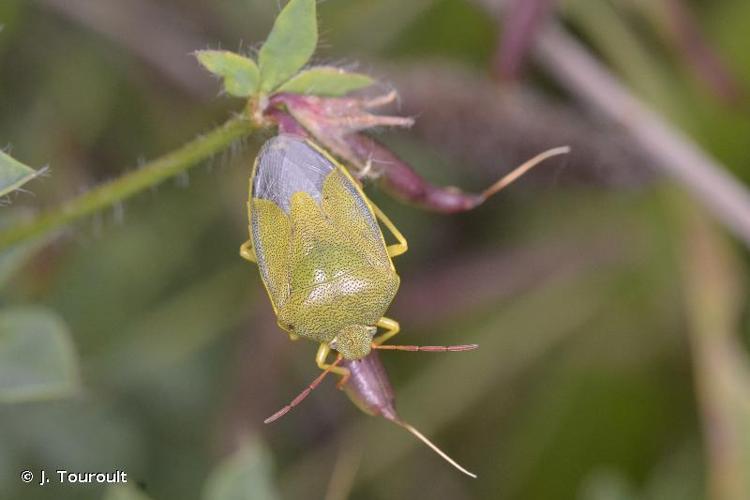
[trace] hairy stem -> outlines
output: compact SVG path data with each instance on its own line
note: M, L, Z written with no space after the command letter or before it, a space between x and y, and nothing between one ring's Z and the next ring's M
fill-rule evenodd
M29 239L37 237L110 206L174 176L225 149L234 141L259 128L243 116L230 119L222 125L211 131L198 137L179 148L156 159L131 172L91 190L73 199L61 206L50 209L34 218L9 227L0 233L0 250Z

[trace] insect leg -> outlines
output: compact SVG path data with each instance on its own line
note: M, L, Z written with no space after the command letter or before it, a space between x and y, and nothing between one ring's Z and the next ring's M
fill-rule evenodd
M400 326L398 322L392 319L386 317L382 317L377 323L377 326L386 329L387 331L378 337L373 339L373 344L377 345L381 345L388 340L397 334L400 330Z
M257 260L253 246L252 238L249 238L246 242L241 245L240 249L240 253L241 257L253 263L257 263ZM248 216L248 220L251 221L251 203L252 202L248 201L247 206Z
M373 202L368 200L373 211L376 216L391 233L396 239L398 243L387 246L387 252L390 257L394 257L405 253L408 249L408 244L406 239L390 220Z
M350 373L348 369L342 367L327 363L326 360L331 350L330 346L325 343L321 343L319 347L315 358L317 366L324 371L328 371L340 375L346 379L349 377Z
M248 240L240 246L240 256L245 259L256 264L257 262L253 246L252 240Z
M400 332L400 327L398 322L392 319L383 316L377 323L377 327L385 328L387 331L378 337L373 339L372 346L373 349L389 350L414 351L439 352L462 352L476 349L479 345L473 344L454 345L444 346L427 346L405 345L382 345L388 340Z

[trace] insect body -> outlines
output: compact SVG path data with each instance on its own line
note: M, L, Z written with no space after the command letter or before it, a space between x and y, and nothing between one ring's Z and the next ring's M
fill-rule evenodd
M321 343L315 360L321 369L347 375L349 370L326 362L332 348L347 360L360 359L399 331L399 323L383 316L396 293L400 281L390 258L407 251L407 242L391 222L365 195L358 184L345 169L320 148L300 137L284 134L270 139L263 147L256 160L250 182L248 209L250 239L241 248L241 256L257 263L280 326L294 339L302 337ZM386 245L378 220L393 234L398 243ZM379 326L386 332L374 338Z
M397 292L400 282L391 258L407 251L407 241L381 210L368 199L355 179L327 153L305 138L283 133L271 139L263 146L255 162L250 181L250 193L247 205L250 237L240 248L241 257L257 263L280 327L293 339L304 337L319 343L316 362L324 372L287 405L264 421L269 423L281 417L298 404L331 372L341 375L340 385L365 412L380 415L408 430L457 468L472 477L477 477L459 465L396 414L389 382L373 349L456 352L472 350L479 347L475 344L444 346L417 346L383 345L399 331L399 323L383 315ZM565 152L568 148L559 148L541 154L521 165L496 183L483 194L484 198L491 196L547 157ZM387 246L378 221L388 229L397 242ZM338 352L336 360L328 364L327 359L332 349ZM385 331L376 337L378 327Z

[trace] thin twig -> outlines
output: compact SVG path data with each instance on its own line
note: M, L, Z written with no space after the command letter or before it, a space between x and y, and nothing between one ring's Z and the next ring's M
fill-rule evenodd
M653 161L655 166L668 174L681 183L725 225L750 247L750 193L728 170L700 148L685 134L676 128L634 96L602 65L590 54L586 48L558 27L551 26L540 36L536 51L537 60L562 84L584 101L627 130Z
M73 199L62 206L53 208L33 219L9 227L0 233L0 251L22 241L36 237L112 205L178 174L225 149L234 141L248 134L256 128L246 117L237 117L229 120L222 125L182 146L182 147L144 165L137 169L114 180L104 184Z
M750 192L722 165L697 146L695 142L636 97L580 43L552 21L546 28L540 32L534 52L537 62L561 84L582 101L625 129L653 162L654 167L668 174L682 184L719 220L750 247ZM474 0L498 17L507 6L505 1L487 0Z

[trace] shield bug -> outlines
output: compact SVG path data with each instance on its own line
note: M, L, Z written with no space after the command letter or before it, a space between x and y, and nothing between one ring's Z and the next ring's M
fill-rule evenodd
M337 365L340 360L362 359L374 348L412 350L467 350L467 346L429 347L382 345L399 332L399 323L384 316L401 283L391 259L407 251L407 241L383 212L366 197L359 184L342 165L313 143L299 136L283 134L268 140L258 154L251 177L248 210L250 239L241 246L240 253L246 259L257 263L280 327L293 339L302 337L320 343L315 360L322 370L348 376L348 369ZM394 236L396 243L387 245L378 221ZM334 363L327 362L331 349L340 355ZM379 327L385 332L376 336Z
M399 323L384 316L401 283L391 259L407 251L407 241L386 215L366 196L357 180L328 153L306 138L291 134L281 134L267 141L257 156L252 172L247 206L250 238L240 248L241 257L257 264L280 327L294 340L305 338L319 343L315 362L324 371L289 404L264 421L268 423L281 417L298 404L331 372L342 376L339 387L344 388L355 403L367 412L381 415L406 429L463 472L473 476L447 456L418 431L398 417L393 406L393 395L383 369L372 349L442 352L457 352L477 349L475 344L444 346L391 345L384 343L399 332ZM494 185L489 196L500 190L546 156L540 155L514 170ZM380 223L385 227L396 241L387 245ZM336 359L328 361L332 350L337 352Z

